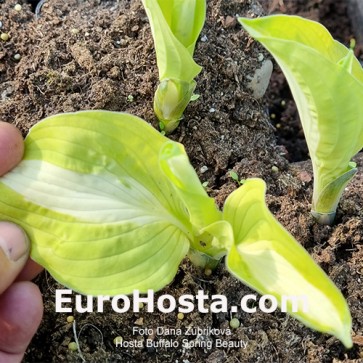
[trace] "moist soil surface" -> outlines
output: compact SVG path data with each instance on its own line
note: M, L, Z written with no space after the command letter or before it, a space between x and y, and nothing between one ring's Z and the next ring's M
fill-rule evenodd
M45 310L43 321L24 357L24 362L215 362L363 362L362 256L363 215L362 206L363 175L362 168L346 189L339 206L335 223L331 226L318 225L310 215L313 175L295 106L283 76L275 64L270 86L264 97L257 98L256 89L251 88L251 80L255 73L270 56L241 29L234 16L257 16L269 13L299 14L324 23L337 39L348 45L354 34L350 24L345 3L326 0L263 0L261 5L253 0L209 0L206 23L195 51L195 60L204 68L197 78L196 92L201 96L189 105L180 126L170 137L183 143L192 163L202 182L208 182L207 189L221 207L225 199L238 185L229 175L232 169L240 179L262 177L267 185L267 204L276 217L308 251L341 290L348 302L353 320L353 348L347 351L336 338L313 331L282 312L262 313L231 312L214 314L195 311L178 320L177 313L146 312L145 306L140 312L115 313L108 304L103 313L55 313L55 290L63 288L45 271L35 279L43 294ZM54 0L45 2L36 17L34 3L23 2L21 11L14 10L15 1L0 1L1 31L10 33L10 40L0 43L0 119L14 124L26 135L30 127L43 118L57 113L91 109L102 109L128 112L143 118L157 128L158 124L152 109L153 96L158 80L154 49L149 24L140 1L100 1ZM175 299L184 294L196 295L199 289L208 295L221 294L228 298L229 306L238 305L243 296L254 292L230 275L223 262L209 275L195 267L187 259L182 262L173 282L155 295L171 294ZM80 351L71 351L67 344L75 340L73 323L67 322L68 315L74 316ZM112 340L119 335L126 341L136 341L141 347L116 347ZM227 330L232 317L239 318L240 328ZM175 341L178 347L157 346L163 339ZM157 347L145 347L146 338L154 342ZM246 347L233 347L233 342L244 341ZM164 329L181 329L167 336ZM363 165L363 156L357 155L358 166ZM356 53L361 58L361 45L357 44ZM143 334L135 333L135 328L148 330ZM202 332L193 330L188 334L189 328L201 328ZM219 329L219 335L213 334L210 329ZM227 346L217 346L218 338ZM213 346L207 347L200 342L210 342Z

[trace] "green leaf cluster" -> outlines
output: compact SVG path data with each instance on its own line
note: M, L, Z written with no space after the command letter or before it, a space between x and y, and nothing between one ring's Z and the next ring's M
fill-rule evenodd
M228 197L221 212L207 194L190 163L182 145L163 136L141 119L127 114L104 111L85 111L52 116L35 125L26 137L24 158L19 165L0 179L0 219L14 222L23 227L32 242L31 257L46 268L59 282L83 294L104 295L128 294L137 289L144 293L149 289L159 290L173 280L180 262L187 254L201 266L212 267L225 255L228 270L244 283L262 294L271 294L280 300L283 295L305 296L309 304L309 311L294 310L292 305L287 309L290 314L312 328L335 335L348 347L352 344L350 335L351 319L347 305L341 293L296 240L280 225L267 208L265 202L265 183L259 179L249 179Z

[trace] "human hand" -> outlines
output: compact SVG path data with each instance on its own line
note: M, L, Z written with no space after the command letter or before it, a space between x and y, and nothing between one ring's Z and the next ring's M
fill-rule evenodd
M31 279L41 270L40 266L28 259L29 251L29 242L24 232L14 224L7 222L0 222L0 363L13 363L21 361L25 351L40 323L43 312L43 306L41 294L37 286L29 281L18 281ZM0 122L0 175L4 174L13 168L22 158L24 149L23 142L20 132L13 126L7 123Z

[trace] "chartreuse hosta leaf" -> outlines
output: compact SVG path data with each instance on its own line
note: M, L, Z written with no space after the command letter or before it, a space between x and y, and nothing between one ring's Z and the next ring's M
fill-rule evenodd
M194 62L193 57L195 45L202 28L204 24L206 12L206 0L142 0L150 23L155 46L160 83L155 93L154 100L154 111L166 132L171 132L177 127L184 111L190 100L196 85L194 78L201 72L201 67Z
M272 294L279 299L283 295L306 295L310 301L310 312L292 314L312 328L333 334L349 346L350 317L345 301L335 286L303 249L278 223L268 211L264 203L264 182L258 179L250 179L227 199L223 212L219 211L213 199L207 195L190 163L182 145L168 139L138 118L127 114L104 111L86 111L77 113L52 116L34 126L25 140L25 157L18 166L0 179L0 220L9 220L19 224L25 229L32 242L31 256L63 284L81 293L106 295L127 294L137 289L144 293L149 289L159 290L172 280L180 262L187 254L197 265L213 267L222 256L227 254L227 266L234 275L257 291Z
M77 291L89 294L106 294L130 293L134 290L160 289L172 280L180 262L186 255L193 234L187 211L167 178L160 177L161 171L158 166L160 149L168 140L140 119L126 114L98 111L53 116L39 123L32 128L25 142L25 157L18 167L0 179L0 218L13 220L24 228L33 242L31 255L34 260L46 267L56 279Z
M275 15L256 19L239 19L244 28L257 40L270 51L280 66L286 77L297 105L312 161L314 173L314 186L312 206L312 214L322 223L332 223L340 197L346 185L357 171L354 164L350 163L351 159L363 146L363 71L361 66L352 51L333 39L327 30L318 23L295 16L279 15Z
M297 313L293 311L293 304L288 304L287 309L290 314L311 328L334 335L342 341L345 346L352 347L352 342L350 334L351 326L351 318L347 304L341 293L320 267L315 263L306 251L275 219L265 205L265 185L262 180L250 179L245 184L230 195L225 202L223 213L224 219L230 223L233 228L234 236L234 244L228 254L226 263L229 270L244 283L262 294L269 294L275 296L277 301L281 301L281 296L305 297L306 313L302 305L298 306Z

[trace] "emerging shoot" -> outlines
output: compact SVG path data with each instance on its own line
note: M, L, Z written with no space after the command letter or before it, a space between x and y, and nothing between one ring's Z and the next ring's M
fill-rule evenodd
M172 132L179 124L185 109L193 97L193 93L196 86L194 79L201 71L201 67L194 62L193 57L195 45L202 28L204 24L206 12L206 0L143 0L143 4L149 19L155 46L159 76L159 84L154 97L154 111L160 122L164 125L164 129L166 133Z
M351 159L363 146L363 71L359 62L355 57L353 51L332 38L327 29L319 23L296 16L274 15L255 19L240 18L239 20L245 29L268 50L274 57L284 73L289 84L298 109L313 166L314 176L314 181L312 207L312 214L320 223L331 224L334 219L338 203L346 185L353 177L357 170L355 166L351 164Z

